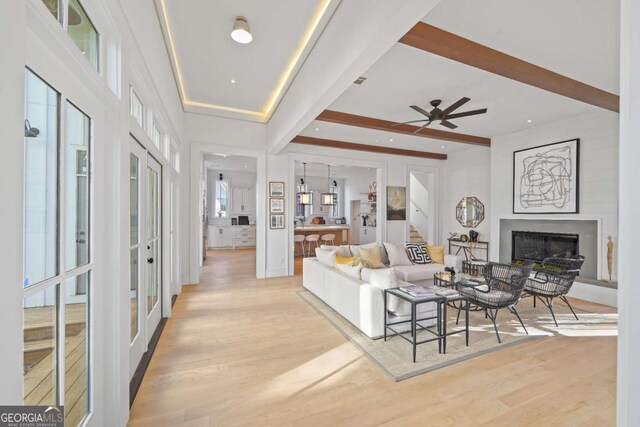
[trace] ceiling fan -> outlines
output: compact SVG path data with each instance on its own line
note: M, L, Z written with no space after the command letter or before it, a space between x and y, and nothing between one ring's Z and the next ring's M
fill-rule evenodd
M414 131L413 134L417 133L435 121L440 121L440 124L450 129L454 129L459 127L448 120L487 113L487 108L451 114L456 110L468 102L471 98L464 97L443 110L440 109L441 100L434 100L430 102L433 109L429 112L415 105L409 107L427 117L424 119L416 120L394 124L394 126L405 124L417 123L425 121L426 123Z

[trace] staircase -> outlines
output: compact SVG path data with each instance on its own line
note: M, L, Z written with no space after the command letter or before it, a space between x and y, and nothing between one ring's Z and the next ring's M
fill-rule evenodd
M425 241L421 234L412 226L410 226L410 242L414 243L417 242L425 242Z

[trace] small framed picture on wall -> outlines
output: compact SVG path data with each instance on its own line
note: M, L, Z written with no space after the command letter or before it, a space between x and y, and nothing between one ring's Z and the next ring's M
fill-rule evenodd
M284 213L284 199L282 198L271 198L270 201L270 213L275 214L280 213Z
M269 197L279 197L281 198L285 196L284 191L284 182L269 182Z
M273 229L284 229L284 215L282 214L271 214L270 217L270 228Z

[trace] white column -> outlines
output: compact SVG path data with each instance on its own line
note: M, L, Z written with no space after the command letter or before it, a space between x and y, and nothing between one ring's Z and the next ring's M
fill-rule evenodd
M640 239L640 169L637 164L640 157L640 25L640 3L636 0L621 0L621 101L620 124L620 183L618 268L619 274L618 304L619 310L618 365L617 392L617 425L624 426L636 424L640 418L640 324L640 282L636 265L638 257L637 243Z
M3 2L0 18L0 40L8 41L0 45L0 122L0 134L3 138L0 160L0 245L0 270L2 277L0 292L0 405L22 405L22 370L23 366L22 339L22 261L23 243L22 234L23 212L23 167L24 137L23 130L24 110L23 106L24 94L24 86L25 6L26 2Z

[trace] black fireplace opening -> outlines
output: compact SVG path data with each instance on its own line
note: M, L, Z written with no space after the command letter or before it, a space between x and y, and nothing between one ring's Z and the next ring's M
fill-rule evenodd
M558 257L573 257L579 255L579 234L554 233L522 231L512 231L512 262L517 263L521 263L525 261L534 261L538 268L545 258Z

